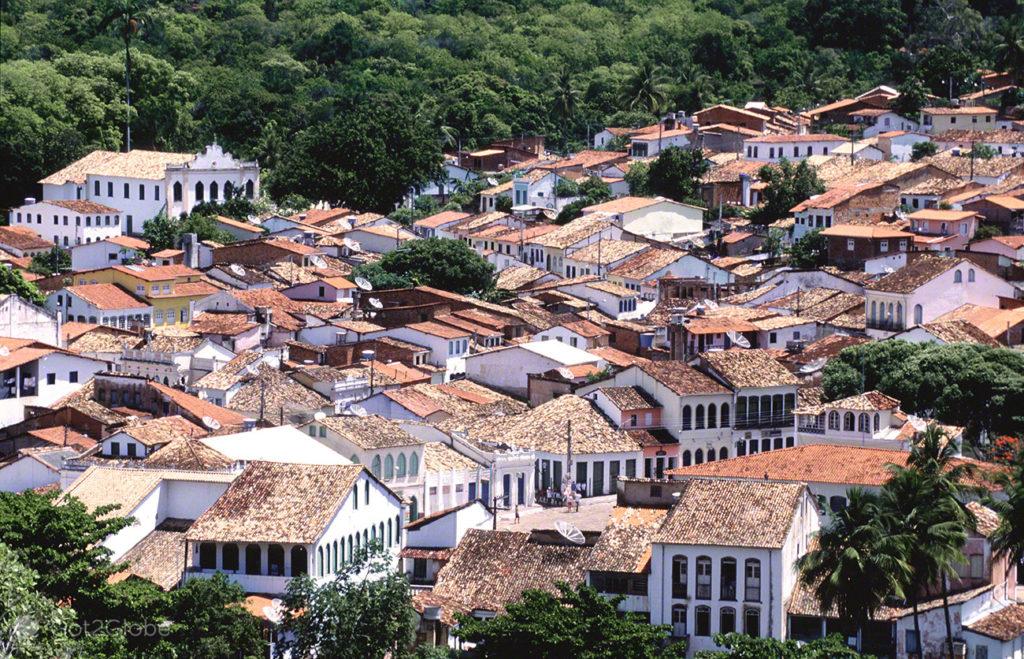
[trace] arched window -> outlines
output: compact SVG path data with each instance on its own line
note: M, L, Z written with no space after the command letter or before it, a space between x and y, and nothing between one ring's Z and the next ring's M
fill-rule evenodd
M710 607L702 605L695 608L695 636L702 637L706 637L711 635L711 626L710 622L711 616L711 612Z
M684 405L682 413L682 430L690 430L692 427L692 413L690 405Z
M695 454L695 464L702 464L704 461L704 455L702 449L696 449Z
M391 547L393 543L393 534L392 521L389 517L387 524L387 546Z
M696 561L696 599L711 599L712 560L706 556L699 556Z
M217 201L218 197L219 188L217 182L212 182L210 185L210 201Z
M716 458L716 453L714 449L708 449L706 458L708 462L714 462Z
M923 321L923 309L922 305L918 304L914 306L914 324L921 324Z
M870 320L872 323L876 322L877 315L877 311L876 307L877 305L876 301L872 301L870 308Z
M348 536L347 551L348 559L350 562L355 560L355 547L353 537L351 534Z
M861 413L858 417L858 432L865 433L870 431L870 419L867 413Z
M720 625L717 633L726 634L735 632L736 626L736 610L732 607L724 607L720 609Z
M397 460L397 477L401 478L406 476L406 458L404 453L400 453Z
M231 543L227 543L222 546L222 569L225 571L238 571L239 567L239 548L237 544Z
M695 419L695 429L703 429L705 426L705 412L704 407L701 403L696 406Z
M355 536L355 550L357 557L361 554L362 545L360 533L356 532L354 538Z
M968 270L968 282L974 282L975 280L975 272L973 268L972 268Z
M339 541L335 540L333 544L334 548L333 555L333 571L337 572L342 561L342 560L339 554Z
M845 412L843 420L843 431L854 431L855 427L855 418L853 412Z
M831 410L828 415L828 428L832 430L839 430L839 414L836 410Z
M268 574L271 576L285 576L284 563L284 551L282 546L278 544L272 544L268 546ZM305 549L303 548L303 554L305 554ZM294 570L294 562L293 564L293 572Z
M672 615L672 623L673 627L672 634L676 637L685 637L687 634L687 609L686 605L680 604L674 604L671 609Z
M752 601L757 602L761 601L761 567L760 560L756 559L747 559L745 563L745 601Z
M216 545L213 543L206 542L208 543L201 543L199 548L200 552L200 568L206 570L214 570L217 568L216 561Z
M224 183L224 197L226 201L232 198L234 194L234 188L232 182L228 181Z
M331 571L332 556L331 553L331 545L327 544L325 548L325 573L329 574Z
M760 611L757 609L749 608L744 611L744 634L745 634L753 638L759 637L760 633Z
M245 555L245 573L249 575L257 575L262 574L262 551L260 545L256 544L250 544L246 546Z
M692 458L690 450L685 450L682 454L682 462L683 466L690 466L692 463Z
M412 496L410 500L410 505L409 509L410 521L415 521L418 517L418 501L416 496Z
M247 198L252 199L254 195L254 185L252 180L248 180L245 185L245 194Z
M419 458L417 453L413 452L410 457L409 463L408 474L409 476L414 477L418 475L419 463Z
M962 283L963 279L962 271L958 270L956 270L954 274L954 283Z
M378 537L380 541L383 547L384 541L384 532L385 526L383 522L379 522Z
M729 457L729 453L727 448L722 446L719 450L719 460L724 460L728 458Z
M893 322L894 315L893 310L893 304L889 303L887 306L887 312L886 323L891 326Z
M688 560L686 556L681 555L673 556L672 563L672 598L687 598L687 593L688 565Z
M195 201L204 201L204 184L200 181L195 184Z
M903 324L903 310L902 303L897 303L896 308L896 323L897 327L902 328Z
M390 454L386 456L384 463L384 480L391 480L394 476L394 459Z
M720 567L720 592L719 599L723 600L736 601L737 571L737 566L736 559L731 557L726 557L721 560Z
M838 512L842 510L846 507L847 503L846 498L840 495L834 495L829 498L829 507L832 512Z
M364 503L369 505L370 489L370 484L369 480L364 481Z
M358 485L355 485L352 492L353 508L358 510L359 504L359 500Z
M716 405L712 403L708 405L707 418L707 424L708 428L716 428L718 419L717 414L717 409Z
M401 545L401 514L396 515L395 522L395 545Z
M873 419L873 430L876 432L880 430L880 415L877 413L875 413Z
M370 540L369 531L364 529L363 534L363 546L367 548L369 547Z
M360 464L360 460L358 456L354 454L350 457L351 462L354 464Z
M380 478L382 473L381 464L381 460L379 455L375 455L372 460L371 471L376 478Z
M317 551L317 573L320 577L324 576L324 560L323 549L321 546ZM294 572L295 567L293 563L292 568Z
M182 202L182 184L179 182L175 182L172 189L173 201L178 202Z
M725 428L730 426L731 421L730 416L730 407L728 403L723 403L721 406L721 427Z

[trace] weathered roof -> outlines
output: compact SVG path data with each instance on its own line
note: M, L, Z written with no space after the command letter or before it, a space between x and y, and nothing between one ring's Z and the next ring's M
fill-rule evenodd
M66 291L84 300L98 309L103 310L130 309L148 308L150 304L138 298L115 284L109 283L98 283L66 287Z
M631 410L654 408L658 408L662 406L648 393L638 386L630 386L626 387L607 387L599 390L603 394L620 410L624 411Z
M651 541L665 519L669 510L662 508L622 507L618 506L612 510L608 524L594 546L586 563L586 568L590 571L632 573L644 573L650 571Z
M236 412L214 404L152 380L146 384L169 399L178 407L186 411L194 417L201 419L207 416L217 421L224 427L241 426L244 422L244 417Z
M994 612L989 613L963 626L965 630L1005 642L1009 642L1024 636L1024 604L1011 603Z
M828 402L822 401L813 405L802 405L796 409L794 413L805 414L819 414L827 409L836 409L869 412L898 409L901 401L877 391L869 391L867 392Z
M311 544L321 536L340 507L351 493L363 470L362 465L318 465L274 463L256 461L250 463L214 504L197 519L185 537L191 541L227 541Z
M241 386L228 402L227 407L233 410L243 411L253 415L263 412L263 418L272 422L287 418L295 411L317 410L332 405L329 400L317 392L302 385L284 373L264 361L255 367L255 373L243 377Z
M254 351L243 351L217 370L209 373L193 383L193 387L197 389L207 388L212 389L225 390L241 381L245 376L253 372L254 364L264 358L261 353Z
M630 258L612 269L607 274L611 276L645 281L662 269L684 257L687 253L673 249L651 248Z
M99 466L90 466L61 496L78 498L90 511L102 506L114 504L120 507L104 516L106 517L129 515L164 479L200 482L227 483L234 479L234 474Z
M464 212L447 210L449 211L443 211L421 219L414 222L414 226L429 228L436 228L465 219L471 215Z
M441 472L455 470L466 470L483 469L482 465L469 458L443 443L439 442L429 442L424 445L423 460L423 471L428 472Z
M204 436L208 434L206 430L192 423L180 416L174 415L129 424L119 429L117 433L123 433L147 447L157 446L174 440L195 438Z
M257 323L250 321L248 315L244 313L222 313L204 312L193 319L189 326L189 330L201 334L211 334L229 336L235 336L257 327Z
M523 265L506 268L500 271L497 276L496 287L503 290L508 290L515 291L525 287L542 278L550 274L546 271L530 266Z
M364 417L352 416L330 416L316 422L326 427L361 448L369 450L387 448L392 448L421 445L423 442L405 431L398 422L373 415Z
M84 183L88 176L125 177L139 179L164 180L166 166L188 163L195 158L195 154L151 151L133 149L128 152L116 152L96 150L39 181L42 184L62 185L67 182Z
M181 353L192 352L202 344L204 339L194 332L178 327L157 327L153 329L151 337L144 348L150 351L164 353Z
M929 323L924 323L919 327L944 343L953 343L962 342L977 343L994 347L999 347L999 343L981 328L964 319L955 318L947 320L939 320Z
M865 288L869 290L894 293L909 293L949 270L966 262L961 258L949 258L934 256L924 256L914 260L898 270L875 281L866 284Z
M701 357L719 375L735 387L768 387L799 384L799 380L776 360L769 351L758 349L740 349L734 348L729 350L701 353Z
M533 239L532 243L547 247L564 249L588 238L593 235L611 227L611 222L602 214L592 214L575 219L555 230Z
M231 459L200 441L189 438L176 438L171 440L164 446L147 456L143 462L147 467L169 469L181 469L201 471L226 469L231 467L233 463Z
M113 580L117 581L129 577L136 577L150 581L165 591L171 590L179 585L186 565L185 533L192 524L192 520L184 519L166 518L129 550L118 562L126 564L126 569L114 575Z
M428 599L445 602L451 608L463 612L470 612L477 609L500 612L510 603L518 601L525 590L534 589L556 592L556 583L563 582L574 584L583 582L586 562L592 547L531 542L531 534L517 531L489 531L470 529L456 548L448 562L438 573L436 584Z
M730 390L712 378L682 361L672 360L668 361L650 361L637 366L643 371L678 395L707 394L729 394Z
M821 235L849 238L890 239L906 239L913 238L914 234L903 231L890 226L880 224L874 225L838 224L821 231Z
M20 250L48 250L52 248L54 244L42 238L38 233L27 227L9 226L0 226L0 245L7 246Z
M623 259L649 248L649 244L642 242L606 239L602 239L567 254L567 258L575 261L600 265L606 265Z
M653 541L658 543L739 547L782 548L790 529L799 501L806 491L805 484L696 478L688 481L677 501L670 509L661 528L654 536Z

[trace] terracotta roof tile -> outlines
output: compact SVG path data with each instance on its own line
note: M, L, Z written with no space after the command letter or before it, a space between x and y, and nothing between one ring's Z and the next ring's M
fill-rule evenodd
M96 308L102 310L150 308L150 304L136 297L117 285L110 283L100 283L75 286L67 286L65 290L84 300Z
M935 256L927 256L913 260L902 268L875 281L864 285L867 290L896 293L909 293L949 270L966 262L961 258L947 258Z
M359 417L355 416L329 416L317 422L361 448L371 450L376 449L415 446L422 445L422 441L414 437L404 430L398 422L376 416Z
M662 508L622 507L618 506L612 510L608 524L595 544L586 563L587 570L592 571L628 573L644 573L650 571L651 541L665 519L669 510Z
M38 233L26 227L10 226L0 226L0 245L11 247L18 250L50 250L54 245L41 237Z
M765 350L753 349L746 350L734 348L722 351L701 353L701 358L718 374L735 387L768 387L799 384L799 380Z
M997 611L985 615L970 623L963 625L966 630L1005 642L1009 642L1024 636L1024 604L1013 603L1005 606Z

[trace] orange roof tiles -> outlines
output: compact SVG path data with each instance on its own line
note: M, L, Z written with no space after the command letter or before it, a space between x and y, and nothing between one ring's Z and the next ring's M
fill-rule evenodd
M104 283L65 287L66 291L84 300L98 309L105 310L141 308L148 308L150 305L134 296L115 284Z

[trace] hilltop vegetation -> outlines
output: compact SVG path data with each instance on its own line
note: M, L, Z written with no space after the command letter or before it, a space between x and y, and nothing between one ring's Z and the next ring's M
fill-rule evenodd
M130 9L134 147L192 151L215 139L239 157L258 158L267 176L267 190L278 198L296 192L381 209L409 183L435 177L442 148L465 147L522 134L544 134L553 149L577 148L604 125L650 122L653 109L693 110L718 100L739 103L755 98L801 110L885 82L946 94L951 73L954 94L973 88L976 68L1009 63L1021 54L1003 43L1020 43L1020 10L1013 0L637 0L451 0L388 2L381 0L200 0L196 2L142 0L12 0L4 2L0 38L4 84L0 92L0 161L18 164L0 171L1 206L16 202L38 178L95 148L120 149L124 141L124 9Z

